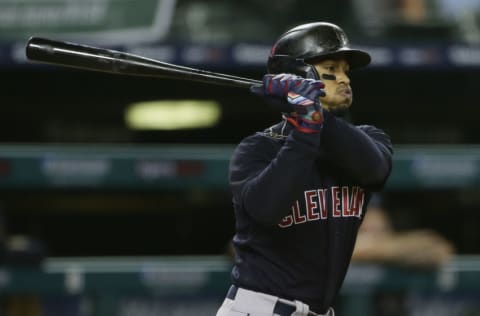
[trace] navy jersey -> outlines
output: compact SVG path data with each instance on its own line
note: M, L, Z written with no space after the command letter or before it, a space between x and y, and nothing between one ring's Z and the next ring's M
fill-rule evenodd
M230 182L236 219L236 234L233 241L236 256L232 274L232 281L236 286L277 296L287 299L304 301L314 312L323 313L330 307L342 284L352 255L358 229L363 217L371 192L382 188L391 170L393 152L390 139L384 132L372 126L355 126L327 112L321 133L306 134L298 131L285 120L265 131L245 138L236 148L230 163Z

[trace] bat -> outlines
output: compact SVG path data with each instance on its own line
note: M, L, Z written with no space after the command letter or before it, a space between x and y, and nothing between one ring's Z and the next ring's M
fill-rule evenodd
M136 76L186 80L218 85L248 88L255 84L262 84L261 81L252 79L198 69L162 62L157 60L141 56L118 51L84 45L80 44L37 37L31 37L28 41L26 47L26 55L29 60L68 67L116 74Z

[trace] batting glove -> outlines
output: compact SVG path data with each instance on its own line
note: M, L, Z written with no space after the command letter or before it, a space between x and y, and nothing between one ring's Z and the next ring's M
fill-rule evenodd
M287 119L299 130L306 133L320 132L323 121L323 115L319 97L325 96L324 88L324 84L320 81L312 79L306 79L295 75L287 74L272 75L268 74L263 77L263 85L255 85L251 87L251 91L255 94L265 97L269 104L283 112L295 112L294 116L287 116Z
M292 86L294 78L299 77L294 75L288 74L280 74L278 75L266 75L263 77L262 84L254 85L250 87L252 93L261 97L273 108L281 112L290 112L294 111L293 106L287 101L286 97L290 87Z

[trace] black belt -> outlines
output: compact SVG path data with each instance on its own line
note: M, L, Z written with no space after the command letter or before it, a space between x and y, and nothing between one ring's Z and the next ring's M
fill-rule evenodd
M278 315L281 316L291 316L292 313L296 311L296 307L289 305L279 301L277 301L274 307L273 313ZM229 290L227 294L227 298L233 300L235 299L238 290L238 286L232 285Z

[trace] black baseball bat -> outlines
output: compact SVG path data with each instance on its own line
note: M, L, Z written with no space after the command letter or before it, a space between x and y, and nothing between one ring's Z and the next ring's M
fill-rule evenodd
M255 84L261 84L262 82L258 80L219 73L172 64L141 56L113 50L89 46L70 42L60 41L36 37L31 37L28 41L26 47L26 55L29 60L75 68L125 75L162 78L187 80L219 85L247 88Z

